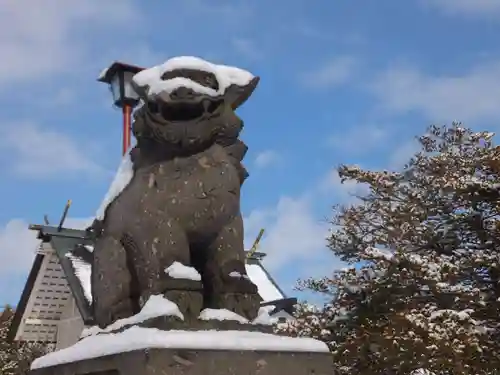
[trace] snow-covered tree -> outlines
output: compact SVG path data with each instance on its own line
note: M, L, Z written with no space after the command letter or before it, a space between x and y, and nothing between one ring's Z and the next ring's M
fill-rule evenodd
M425 135L419 138L421 149L400 172L368 171L353 166L341 166L338 171L342 181L353 181L366 185L367 191L356 204L334 208L329 248L351 266L322 279L311 279L300 282L300 287L330 295L331 302L318 310L305 306L297 312L297 321L279 327L295 335L320 338L328 343L341 372L351 374L411 374L420 369L436 374L500 374L500 148L492 144L493 134L485 132L476 133L456 123L449 127L430 127Z
M36 358L46 353L47 349L43 344L23 343L13 343L8 341L7 336L12 319L14 315L14 310L7 305L1 313L0 311L0 375L27 375L32 361Z

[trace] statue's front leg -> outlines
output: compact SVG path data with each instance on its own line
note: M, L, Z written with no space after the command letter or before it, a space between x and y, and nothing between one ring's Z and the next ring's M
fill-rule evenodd
M178 225L175 220L166 217L160 218L152 216L146 220L144 218L133 226L129 226L123 235L122 240L137 278L141 305L145 303L153 295L162 295L177 304L186 319L198 316L202 306L203 299L202 292L201 277L192 266L189 245L183 228Z
M131 290L132 280L131 275L127 266L127 255L122 245L119 240L111 236L104 236L99 238L93 252L93 257L91 279L91 289L92 293L94 318L99 326L103 328L117 320L129 317L138 312L138 308L131 297Z
M208 288L208 307L219 309L226 309L236 313L250 320L257 318L261 300L256 285L251 282L247 275L245 267L245 260L243 222L241 215L237 215L232 221L225 226L208 248L207 260L204 266L204 288Z

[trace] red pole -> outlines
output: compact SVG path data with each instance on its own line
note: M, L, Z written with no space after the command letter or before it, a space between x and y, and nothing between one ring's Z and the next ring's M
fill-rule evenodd
M125 155L130 146L131 128L131 114L132 108L129 104L124 104L122 110L123 108L123 144L122 155Z

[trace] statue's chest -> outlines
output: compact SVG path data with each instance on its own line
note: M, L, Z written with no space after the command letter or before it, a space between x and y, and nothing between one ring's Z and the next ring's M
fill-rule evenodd
M159 163L147 169L140 171L134 178L133 184L145 193L138 195L154 197L155 201L162 201L180 204L195 199L216 198L227 193L239 195L240 182L235 168L226 153L222 150L215 149L189 158L178 158L165 162Z

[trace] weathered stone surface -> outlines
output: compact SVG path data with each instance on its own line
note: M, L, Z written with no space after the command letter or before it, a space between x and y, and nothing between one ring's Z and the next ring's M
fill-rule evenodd
M165 293L177 303L188 321L192 321L202 308L227 309L252 320L256 317L261 300L256 287L246 276L245 263L243 222L240 210L240 187L248 174L241 163L248 147L238 139L243 123L234 111L254 90L258 82L257 77L246 86L231 85L219 98L197 93L186 87L180 87L169 94L159 95L153 99L146 96L144 87L135 87L146 104L134 113L133 133L137 139L137 145L131 152L135 175L123 192L107 207L103 221L95 222L93 226L96 237L93 260L92 281L93 310L97 324L103 328L118 319L134 315L151 295ZM202 302L196 293L184 293L198 288L194 285L173 280L163 271L174 262L193 267L202 275ZM166 72L163 80L178 77L187 78L207 87L219 87L214 74L187 69Z
M50 367L33 370L31 375L177 375L276 375L280 374L293 375L331 375L335 373L330 353L278 352L236 351L160 349L150 349L130 352Z

